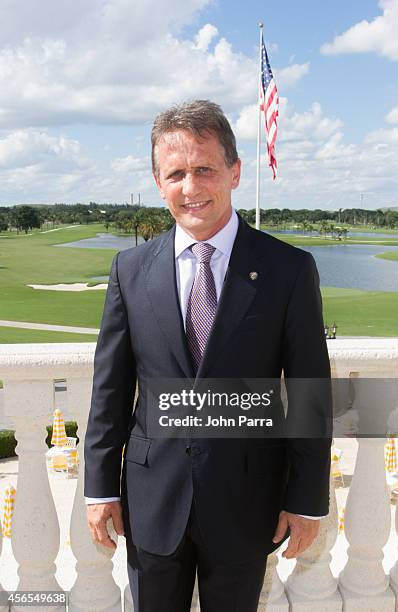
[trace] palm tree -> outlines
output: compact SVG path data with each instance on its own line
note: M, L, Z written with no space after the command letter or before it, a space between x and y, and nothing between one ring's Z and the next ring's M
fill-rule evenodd
M162 223L158 216L154 213L149 212L144 219L140 226L141 234L146 242L149 239L153 239L154 235L160 233L162 230Z
M308 220L302 220L300 224L302 228L303 232L307 232L310 226Z
M324 220L321 220L320 225L319 233L322 235L323 234L325 239L326 239L326 235L329 228L329 224L328 221Z

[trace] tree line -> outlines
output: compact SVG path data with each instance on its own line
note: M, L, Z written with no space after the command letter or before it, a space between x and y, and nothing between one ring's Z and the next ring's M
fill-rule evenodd
M385 209L369 210L357 208L347 209L340 208L338 211L327 211L319 209L260 209L260 222L270 227L282 228L291 224L304 225L304 228L309 230L311 225L320 225L328 222L338 226L348 225L353 226L365 225L375 228L398 228L398 210L392 209ZM249 223L255 224L255 209L250 210L238 210L242 217Z
M135 235L136 241L139 235L147 240L158 234L171 228L174 220L166 207L147 207L138 205L100 204L91 201L89 204L20 205L9 207L0 207L0 232L14 231L27 233L36 228L44 229L53 228L60 225L103 223L107 231L111 228L121 233ZM331 234L341 238L347 234L347 225L352 226L366 225L372 228L384 228L393 229L398 228L398 210L390 209L369 210L355 208L330 211L303 209L261 209L260 214L261 224L271 228L282 229L294 225L307 233L315 232L326 235ZM255 225L255 210L238 209L239 214L249 223Z

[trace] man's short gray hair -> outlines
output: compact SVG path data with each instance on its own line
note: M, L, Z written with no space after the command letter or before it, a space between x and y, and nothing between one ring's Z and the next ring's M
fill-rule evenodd
M215 135L218 139L224 151L224 158L227 166L231 168L238 159L235 137L230 124L219 105L208 100L193 100L172 107L158 114L154 121L151 137L152 147L152 169L155 176L159 176L159 170L156 155L156 146L163 136L167 133L174 132L178 130L186 130L197 136L204 136L211 134Z

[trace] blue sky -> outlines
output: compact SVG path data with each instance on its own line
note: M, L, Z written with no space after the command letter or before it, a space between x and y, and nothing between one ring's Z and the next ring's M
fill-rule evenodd
M0 92L0 204L71 202L123 202L139 192L146 205L161 205L151 176L149 136L154 114L173 103L191 97L211 98L224 108L235 130L243 166L242 186L233 194L235 207L252 208L255 203L255 175L258 20L264 21L266 42L281 101L277 147L279 174L274 183L265 160L265 143L262 147L261 207L334 209L358 206L362 192L365 207L398 206L398 0L357 0L322 3L317 0L281 0L271 7L257 0L241 3L224 0L127 0L23 0L3 1L0 10Z

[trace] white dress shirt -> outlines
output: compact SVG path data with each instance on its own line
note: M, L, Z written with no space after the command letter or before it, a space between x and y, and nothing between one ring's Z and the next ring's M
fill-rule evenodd
M175 233L174 248L176 263L176 279L181 311L183 316L184 328L188 301L199 263L189 247L197 242L190 236L177 224ZM228 222L220 231L205 242L216 248L210 260L210 266L214 277L217 299L219 300L230 257L237 232L239 223L238 216L233 208L232 213ZM120 500L120 497L97 498L91 498L85 497L86 504L103 503ZM316 520L322 517L304 517Z

